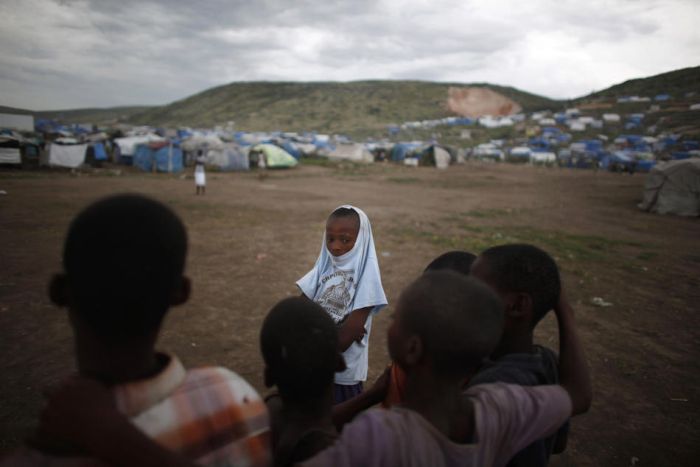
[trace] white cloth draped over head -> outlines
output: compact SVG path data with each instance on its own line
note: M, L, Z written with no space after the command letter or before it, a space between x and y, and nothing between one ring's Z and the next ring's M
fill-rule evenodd
M355 342L343 353L348 368L345 372L336 374L336 383L345 384L353 384L366 379L367 365L367 346L371 327L372 315L388 304L381 282L381 277L370 222L365 213L359 208L349 205L344 205L335 209L345 208L354 210L359 216L360 226L356 242L350 251L339 257L334 257L327 248L325 230L319 256L313 268L296 283L307 297L322 306L337 324L345 319L352 311L369 307L373 308L365 324L366 334L361 342Z

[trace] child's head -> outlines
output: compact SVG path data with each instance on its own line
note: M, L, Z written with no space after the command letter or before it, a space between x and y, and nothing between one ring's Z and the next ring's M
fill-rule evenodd
M426 267L424 272L442 270L452 270L465 275L469 275L471 266L476 258L476 255L465 251L451 251L441 255L436 258Z
M317 400L332 388L335 372L345 369L343 358L337 348L338 342L337 330L333 321L321 306L303 297L293 297L282 300L271 309L263 323L260 336L260 344L265 366L265 382L267 386L276 385L282 398L290 402L300 402L308 400Z
M430 271L425 273L405 289L399 299L393 322L390 326L387 335L389 350L392 359L408 372L410 368L423 364L430 365L435 375L453 379L460 379L470 375L493 350L500 339L503 325L503 305L491 289L477 280L452 271Z
M64 273L55 276L50 287L51 298L58 306L68 306L75 332L88 332L104 343L122 343L156 335L168 307L185 302L189 294L189 282L183 275L187 245L186 231L180 219L169 209L160 203L138 195L118 195L101 200L84 209L71 223L65 242L63 256Z
M531 331L547 312L554 308L559 298L561 286L558 268L553 258L541 249L528 244L509 244L489 248L480 255L472 266L472 274L492 287L502 298L506 306L506 320L515 319L523 321Z
M331 213L326 224L326 246L329 252L336 257L341 256L350 251L354 246L358 236L360 228L360 217L354 209L345 207L340 207Z

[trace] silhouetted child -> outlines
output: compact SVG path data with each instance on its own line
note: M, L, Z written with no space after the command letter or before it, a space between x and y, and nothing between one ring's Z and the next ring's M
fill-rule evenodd
M50 296L54 303L67 309L74 334L75 350L79 373L110 388L109 401L143 433L168 449L201 463L267 465L271 461L269 424L266 406L254 389L238 375L224 368L212 367L186 370L175 355L157 352L154 348L163 319L170 307L186 302L190 292L190 280L183 275L187 245L186 231L180 219L169 209L157 202L137 195L120 195L98 201L81 212L72 223L67 234L63 255L64 272L54 276L50 285ZM111 440L95 437L87 430L88 443L76 449L55 443L52 437L40 432L34 443L43 451L27 450L22 456L26 464L55 462L50 456L81 456L101 447L109 451ZM88 412L92 401L85 399L84 404ZM61 432L52 434L61 440ZM72 420L63 420L69 427ZM93 416L102 418L102 412Z
M471 386L486 383L501 382L529 386L558 383L558 358L555 352L545 347L533 344L533 331L541 319L557 305L561 290L559 271L553 258L541 249L525 244L509 244L490 248L481 253L472 266L472 275L488 284L500 297L505 305L505 316L503 332L499 343L490 359L469 382ZM545 439L538 440L516 455L509 466L546 466L551 453L563 451L569 426L567 422L558 433Z
M471 266L477 256L468 252L455 250L443 254L434 259L425 269L424 272L442 270L451 270L465 275L469 275ZM390 381L387 395L382 404L385 408L394 405L400 405L403 400L403 396L405 392L405 374L401 368L397 365L392 364L390 370Z
M503 326L503 304L489 288L477 280L449 271L426 272L402 293L387 335L389 352L393 360L406 372L407 382L404 407L368 410L346 425L335 444L308 461L303 465L374 466L502 466L515 453L533 441L553 432L571 415L585 412L590 405L591 389L582 349L578 341L571 308L563 301L557 309L561 337L561 385L526 387L501 383L475 386L463 393L463 380L473 375L485 357L496 348Z
M340 403L361 393L368 369L368 346L373 314L388 304L383 288L369 219L361 209L345 204L333 211L327 221L320 254L312 270L299 280L297 284L305 296L322 306L338 327L338 348L342 352L347 368L335 376L335 402Z
M332 444L338 435L332 421L333 381L335 372L344 370L345 365L338 347L338 338L334 322L319 305L300 296L280 301L268 314L263 323L260 335L260 346L265 364L264 375L266 387L276 386L278 393L267 399L272 421L275 465L286 466L306 459Z

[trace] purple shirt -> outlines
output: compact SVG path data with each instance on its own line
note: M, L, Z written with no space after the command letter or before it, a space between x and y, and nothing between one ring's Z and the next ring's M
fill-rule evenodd
M473 386L463 394L473 402L475 423L474 443L461 444L451 441L435 428L417 412L396 406L389 410L373 409L362 413L351 423L345 426L339 439L334 445L303 464L310 466L446 466L504 466L513 455L533 441L552 433L570 417L572 409L570 397L562 387L557 385L525 387L500 383Z

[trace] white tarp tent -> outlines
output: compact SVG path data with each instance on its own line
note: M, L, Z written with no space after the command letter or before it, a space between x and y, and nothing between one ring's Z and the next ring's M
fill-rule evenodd
M363 144L357 143L351 143L347 144L343 144L339 144L326 156L330 159L339 160L347 160L357 162L362 162L367 163L374 162L374 156L365 148Z
M34 117L31 115L9 114L5 113L0 113L0 128L6 128L13 129L19 131L34 131Z
M21 164L21 156L20 149L18 148L0 147L0 164Z
M86 154L87 144L67 145L63 145L52 143L49 150L49 165L70 168L76 168L84 163Z
M165 141L165 139L155 134L145 134L147 135L131 136L114 139L119 148L121 156L133 157L137 146L141 144L146 144L150 142L156 142Z
M642 210L664 214L673 214L685 216L700 216L700 159L687 159L683 160L673 161L655 166L650 172L646 181L642 202L637 206Z

